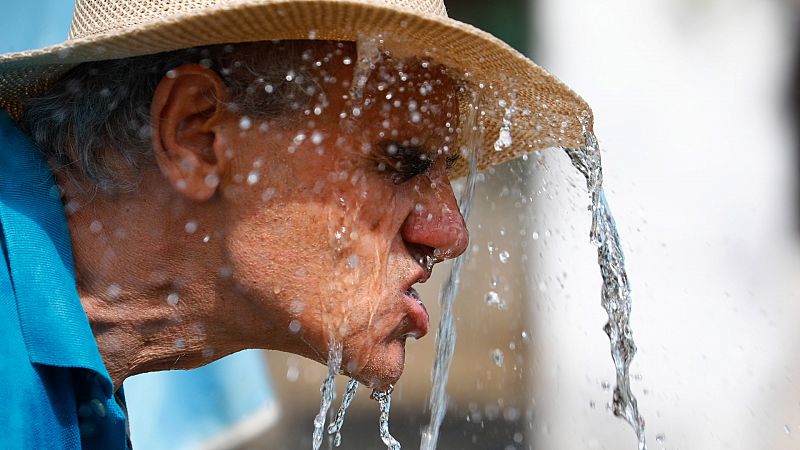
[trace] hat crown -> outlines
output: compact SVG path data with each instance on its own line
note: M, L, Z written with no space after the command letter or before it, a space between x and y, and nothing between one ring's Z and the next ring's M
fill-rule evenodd
M68 39L76 39L96 35L147 23L153 21L199 12L203 10L224 5L263 3L293 3L308 0L264 0L260 1L246 0L76 0ZM407 9L416 13L446 17L447 15L443 0L356 0L356 2ZM343 0L326 0L331 3Z

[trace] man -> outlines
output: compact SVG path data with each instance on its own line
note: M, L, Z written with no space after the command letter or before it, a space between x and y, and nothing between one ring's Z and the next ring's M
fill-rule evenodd
M1 397L16 410L0 419L5 448L126 448L123 383L126 377L143 372L197 367L245 348L277 349L327 363L331 347L343 349L340 371L375 389L384 389L402 374L405 338L426 335L429 316L412 285L427 280L435 263L462 254L469 238L448 178L464 174L466 156L483 134L503 131L491 151L478 148L481 168L545 146L580 142L582 129L576 118L589 112L582 100L552 77L492 37L446 18L441 2L416 2L270 1L216 4L163 1L159 3L78 1L70 39L59 47L0 57L0 104L11 113L0 118L0 212L5 270L0 270L3 360L0 364Z

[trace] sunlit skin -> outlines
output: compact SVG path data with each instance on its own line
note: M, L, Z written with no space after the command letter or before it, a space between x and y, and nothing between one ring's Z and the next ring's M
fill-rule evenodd
M359 99L350 98L354 64L342 63L346 56L356 60L353 46L319 45L316 56L338 52L312 73L327 103L319 114L297 112L299 119L246 119L226 106L226 86L214 71L198 65L184 65L162 80L153 97L153 146L157 163L143 171L141 185L135 193L112 196L83 193L59 177L67 202L79 292L106 365L117 388L127 376L147 371L197 367L244 348L273 349L295 353L326 363L331 341L344 345L341 371L377 389L397 381L403 371L405 339L427 333L427 315L422 315L407 290L430 275L424 260L439 261L462 254L469 238L447 177L447 157L453 155L458 113L454 84L437 67L415 61L402 65L385 59L372 74Z

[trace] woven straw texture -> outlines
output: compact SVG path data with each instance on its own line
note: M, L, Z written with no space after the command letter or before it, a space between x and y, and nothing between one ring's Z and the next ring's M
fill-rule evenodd
M442 0L77 0L69 39L60 44L36 50L0 55L0 106L14 117L20 116L20 100L42 91L54 79L81 62L129 57L203 45L278 39L315 39L356 41L361 38L379 36L386 50L402 55L418 55L449 67L454 75L481 93L483 114L480 127L483 135L478 167L482 169L531 152L555 146L575 147L583 142L583 129L577 117L588 117L586 124L591 129L591 113L587 104L564 84L502 41L474 27L448 18ZM504 117L511 123L512 145L497 152L494 147ZM465 161L459 160L450 172L453 178L463 176L467 169ZM462 118L466 117L467 100L462 102Z

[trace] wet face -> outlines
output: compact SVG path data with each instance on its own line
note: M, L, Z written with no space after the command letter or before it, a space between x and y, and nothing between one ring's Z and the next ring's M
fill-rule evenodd
M262 120L227 111L215 124L215 148L221 149L227 164L218 175L219 216L224 217L222 269L226 278L219 285L221 297L247 303L245 323L264 323L263 328L254 331L247 346L284 350L326 363L331 342L343 346L342 371L377 389L396 381L403 371L405 339L422 337L429 330L428 313L412 286L428 279L433 263L462 254L469 238L446 174L449 160L453 160L458 111L455 86L437 66L418 61L398 62L385 58L362 80L356 72L357 60L352 48L344 46L315 56L308 85L316 88L307 112L297 111L292 118Z

